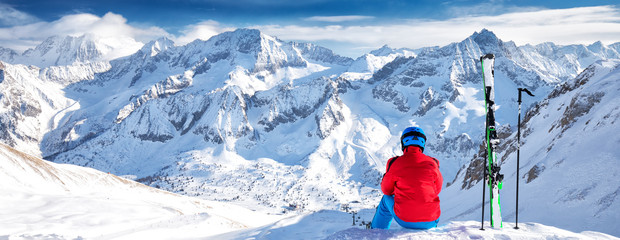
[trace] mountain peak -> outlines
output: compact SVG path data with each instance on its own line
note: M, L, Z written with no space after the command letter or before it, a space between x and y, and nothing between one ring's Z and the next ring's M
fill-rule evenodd
M385 46L384 44L381 48L371 51L370 54L377 56L387 56L390 54L394 53L394 49L390 48L387 44Z
M602 52L607 47L600 41L599 41L592 43L593 44L587 46L588 49L593 52Z
M35 47L24 52L22 56L26 58L21 61L27 64L32 64L41 67L45 67L55 65L70 65L76 62L89 62L98 60L110 49L103 48L97 45L92 36L83 35L78 37L70 36L51 36Z
M340 56L335 53L331 50L327 48L310 43L306 43L290 42L293 47L300 51L300 52L305 58L314 60L326 63L336 64L346 66L350 65L353 61L353 59L346 57Z
M0 60L3 61L9 62L13 62L16 56L18 56L17 52L11 49L0 47Z
M470 41L476 44L480 49L478 49L484 53L490 53L501 54L501 47L502 41L491 31L485 28L479 32L475 32L468 38L461 42L465 46L470 46L469 43Z
M477 32L474 33L471 37L474 41L480 44L483 43L495 43L499 41L498 37L491 31L487 30L489 29L483 28L479 33Z
M242 36L260 36L262 35L261 31L257 29L243 28L239 28L231 32L234 34Z
M597 41L590 45L588 46L598 46L596 47L604 46L604 45L600 40L598 41Z
M215 37L219 36L223 38L230 39L251 39L258 40L265 36L260 30L256 29L242 28L235 29L237 30L222 33L216 36Z
M240 28L233 31L225 32L215 36L208 40L207 42L211 42L217 47L222 47L234 49L242 53L258 53L261 49L261 43L263 38L268 36L262 34L258 29L252 29Z
M158 39L151 41L143 46L140 50L145 53L150 54L150 56L154 56L173 47L174 47L174 42L168 38L166 37L162 37Z

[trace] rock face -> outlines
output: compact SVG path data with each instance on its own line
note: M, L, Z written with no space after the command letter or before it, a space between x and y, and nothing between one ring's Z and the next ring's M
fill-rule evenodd
M98 54L94 45L67 43L86 48L78 54L57 54L55 60L72 65L42 67L27 67L3 58L0 76L0 119L3 142L22 150L27 149L50 160L92 167L119 175L134 175L143 183L172 191L214 200L232 201L257 208L264 207L276 211L334 209L345 203L355 202L362 206L374 206L381 193L378 187L387 159L400 154L399 135L406 126L416 125L424 128L429 140L425 153L439 159L442 171L451 188L467 191L480 182L483 157L479 147L483 137L484 112L479 57L486 53L496 53L497 119L506 140L500 156L506 162L515 150L510 138L516 122L515 87L528 87L538 97L525 100L526 109L539 109L545 96L562 96L579 87L591 70L581 71L596 60L619 57L615 45L559 46L548 44L518 47L512 42L504 42L485 29L460 42L441 47L412 50L383 47L355 60L337 55L330 50L313 44L285 42L252 29L241 29L218 35L206 41L197 40L184 46L175 46L171 40L163 38L146 44L132 55L108 61L96 61ZM590 92L567 99L563 117L548 131L571 131L592 106L605 102L606 95ZM58 48L47 41L27 54L48 54ZM532 175L532 184L543 177L550 166L539 165ZM61 37L49 42L64 42Z

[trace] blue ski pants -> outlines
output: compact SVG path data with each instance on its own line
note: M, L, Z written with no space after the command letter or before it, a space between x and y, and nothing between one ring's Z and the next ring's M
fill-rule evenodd
M401 226L405 228L416 229L429 229L437 226L438 221L439 223L439 217L437 220L428 222L407 222L402 220L398 218L394 212L394 197L389 195L384 195L382 198L380 203L377 208L371 224L372 229L389 229L393 219Z

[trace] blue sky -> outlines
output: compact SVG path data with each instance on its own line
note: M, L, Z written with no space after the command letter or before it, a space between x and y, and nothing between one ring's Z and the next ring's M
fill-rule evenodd
M514 40L518 45L551 41L561 44L589 44L599 40L607 44L620 41L620 6L612 1L578 1L574 0L546 1L499 1L467 1L463 0L443 1L347 0L119 0L94 1L24 0L0 0L0 45L22 51L40 41L48 35L78 35L88 32L107 35L122 34L144 43L164 34L180 45L197 38L205 40L215 34L241 27L257 28L267 34L286 40L313 42L330 48L343 55L355 57L386 44L392 47L402 47L415 48L447 44L464 39L475 31L486 28L494 32L504 41Z

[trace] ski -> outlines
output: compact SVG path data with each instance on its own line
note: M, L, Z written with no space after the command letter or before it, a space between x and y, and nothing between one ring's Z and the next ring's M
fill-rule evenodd
M501 215L499 190L502 188L503 175L499 173L500 167L497 158L496 150L499 142L495 127L495 121L494 112L495 108L494 79L494 54L488 54L480 58L483 75L483 79L485 99L486 121L486 134L487 160L488 164L486 170L487 174L485 178L490 190L490 217L491 227L503 227Z

